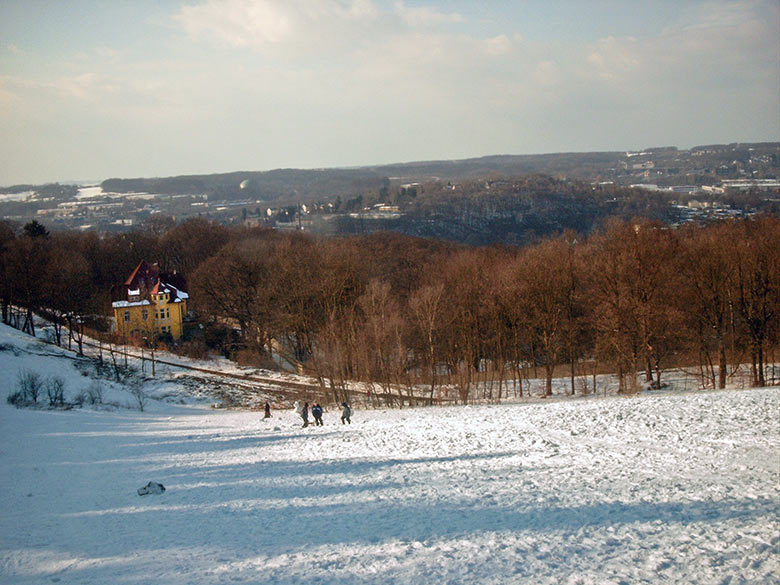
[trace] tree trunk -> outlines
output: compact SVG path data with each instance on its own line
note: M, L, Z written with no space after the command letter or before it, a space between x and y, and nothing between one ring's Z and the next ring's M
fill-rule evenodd
M544 396L548 397L552 396L552 381L554 366L545 365L545 370L546 377L545 384L545 389Z
M570 371L571 391L571 396L575 396L575 361L573 358L570 363L570 367L571 367Z
M727 373L727 362L725 346L722 339L718 342L718 389L724 389L726 385Z
M27 308L25 315L25 320L21 331L28 333L34 337L35 335L35 330L33 316L33 312L31 308Z

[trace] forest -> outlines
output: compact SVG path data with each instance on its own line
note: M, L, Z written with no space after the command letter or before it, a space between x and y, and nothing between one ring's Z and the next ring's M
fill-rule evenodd
M79 345L84 334L112 341L108 320L112 287L123 282L141 259L159 263L161 271L186 276L193 311L185 340L170 349L200 357L216 351L243 364L272 367L271 353L282 353L331 392L358 380L393 404L412 402L412 396L446 397L464 403L522 395L527 378L544 377L549 395L553 377L569 376L571 394L594 392L597 373L615 373L622 392L633 393L644 387L663 387L666 369L684 366L699 373L702 385L722 389L739 364L749 364L753 386L762 386L777 379L774 368L780 330L780 218L762 217L672 229L647 219L610 220L586 237L572 231L525 246L474 247L387 232L343 237L314 237L301 232L226 226L200 218L178 222L160 218L130 232L111 235L77 231L50 232L35 220L19 229L0 221L0 302L3 322L33 333L33 314L43 315L54 323L57 343Z

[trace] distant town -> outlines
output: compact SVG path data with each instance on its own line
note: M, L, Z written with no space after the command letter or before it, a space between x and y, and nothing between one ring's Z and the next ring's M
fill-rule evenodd
M518 243L538 235L566 229L586 230L603 217L617 214L646 216L672 225L730 217L743 217L760 212L774 214L780 210L780 143L759 143L702 146L686 150L669 147L628 152L584 153L488 157L455 161L436 161L349 169L285 170L149 179L110 179L93 184L18 185L0 188L0 218L21 224L36 219L51 229L73 229L112 232L129 230L159 218L178 221L201 216L225 224L304 230L328 234L392 230L420 236L440 237L477 244L499 242Z

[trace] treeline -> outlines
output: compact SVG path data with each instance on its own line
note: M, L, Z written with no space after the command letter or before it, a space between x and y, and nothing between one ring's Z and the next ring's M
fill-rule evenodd
M343 234L358 234L384 230L394 231L417 237L444 239L474 246L497 244L524 245L570 230L588 234L610 217L626 220L641 217L670 224L679 220L679 212L671 203L676 194L608 185L593 185L579 181L555 179L549 176L532 174L519 177L496 176L459 182L430 181L411 185L388 185L336 204L330 208L324 205L315 206L315 213L350 212L324 224L313 221L312 229ZM401 213L398 218L372 217L372 207L379 203L396 205Z
M371 168L354 169L321 169L317 170L283 169L262 172L254 171L235 172L207 175L194 175L159 178L107 179L100 184L104 191L123 193L141 192L176 195L185 194L207 194L212 200L252 200L293 202L332 198L334 193L342 193L352 196L373 188L379 188L382 182L382 176Z
M174 224L156 223L126 234L107 236L77 232L48 233L38 224L29 224L19 233L0 223L0 297L3 321L32 332L32 312L43 311L56 322L77 331L85 316L110 313L110 287L125 280L140 259L158 262L164 272L178 271L188 277L191 301L202 326L188 344L204 344L245 361L267 363L272 352L285 354L337 394L352 381L362 381L393 402L412 401L422 390L432 399L444 392L455 392L458 400L495 399L524 391L524 383L537 369L546 380L546 394L552 394L552 379L565 371L571 379L571 392L594 390L582 382L598 372L615 372L622 392L634 392L643 382L661 386L664 369L681 365L698 367L704 385L722 388L739 364L750 364L753 385L765 385L778 345L780 317L780 220L769 217L673 230L647 220L614 221L586 239L571 232L530 246L470 248L389 233L339 238L312 238L301 233L226 227L200 219Z

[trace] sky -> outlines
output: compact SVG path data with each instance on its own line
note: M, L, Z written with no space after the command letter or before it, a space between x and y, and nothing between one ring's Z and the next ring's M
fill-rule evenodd
M339 167L509 154L638 149L649 147L780 140L780 1L656 0L518 0L512 1L312 0L111 0L0 0L0 185L289 168Z

